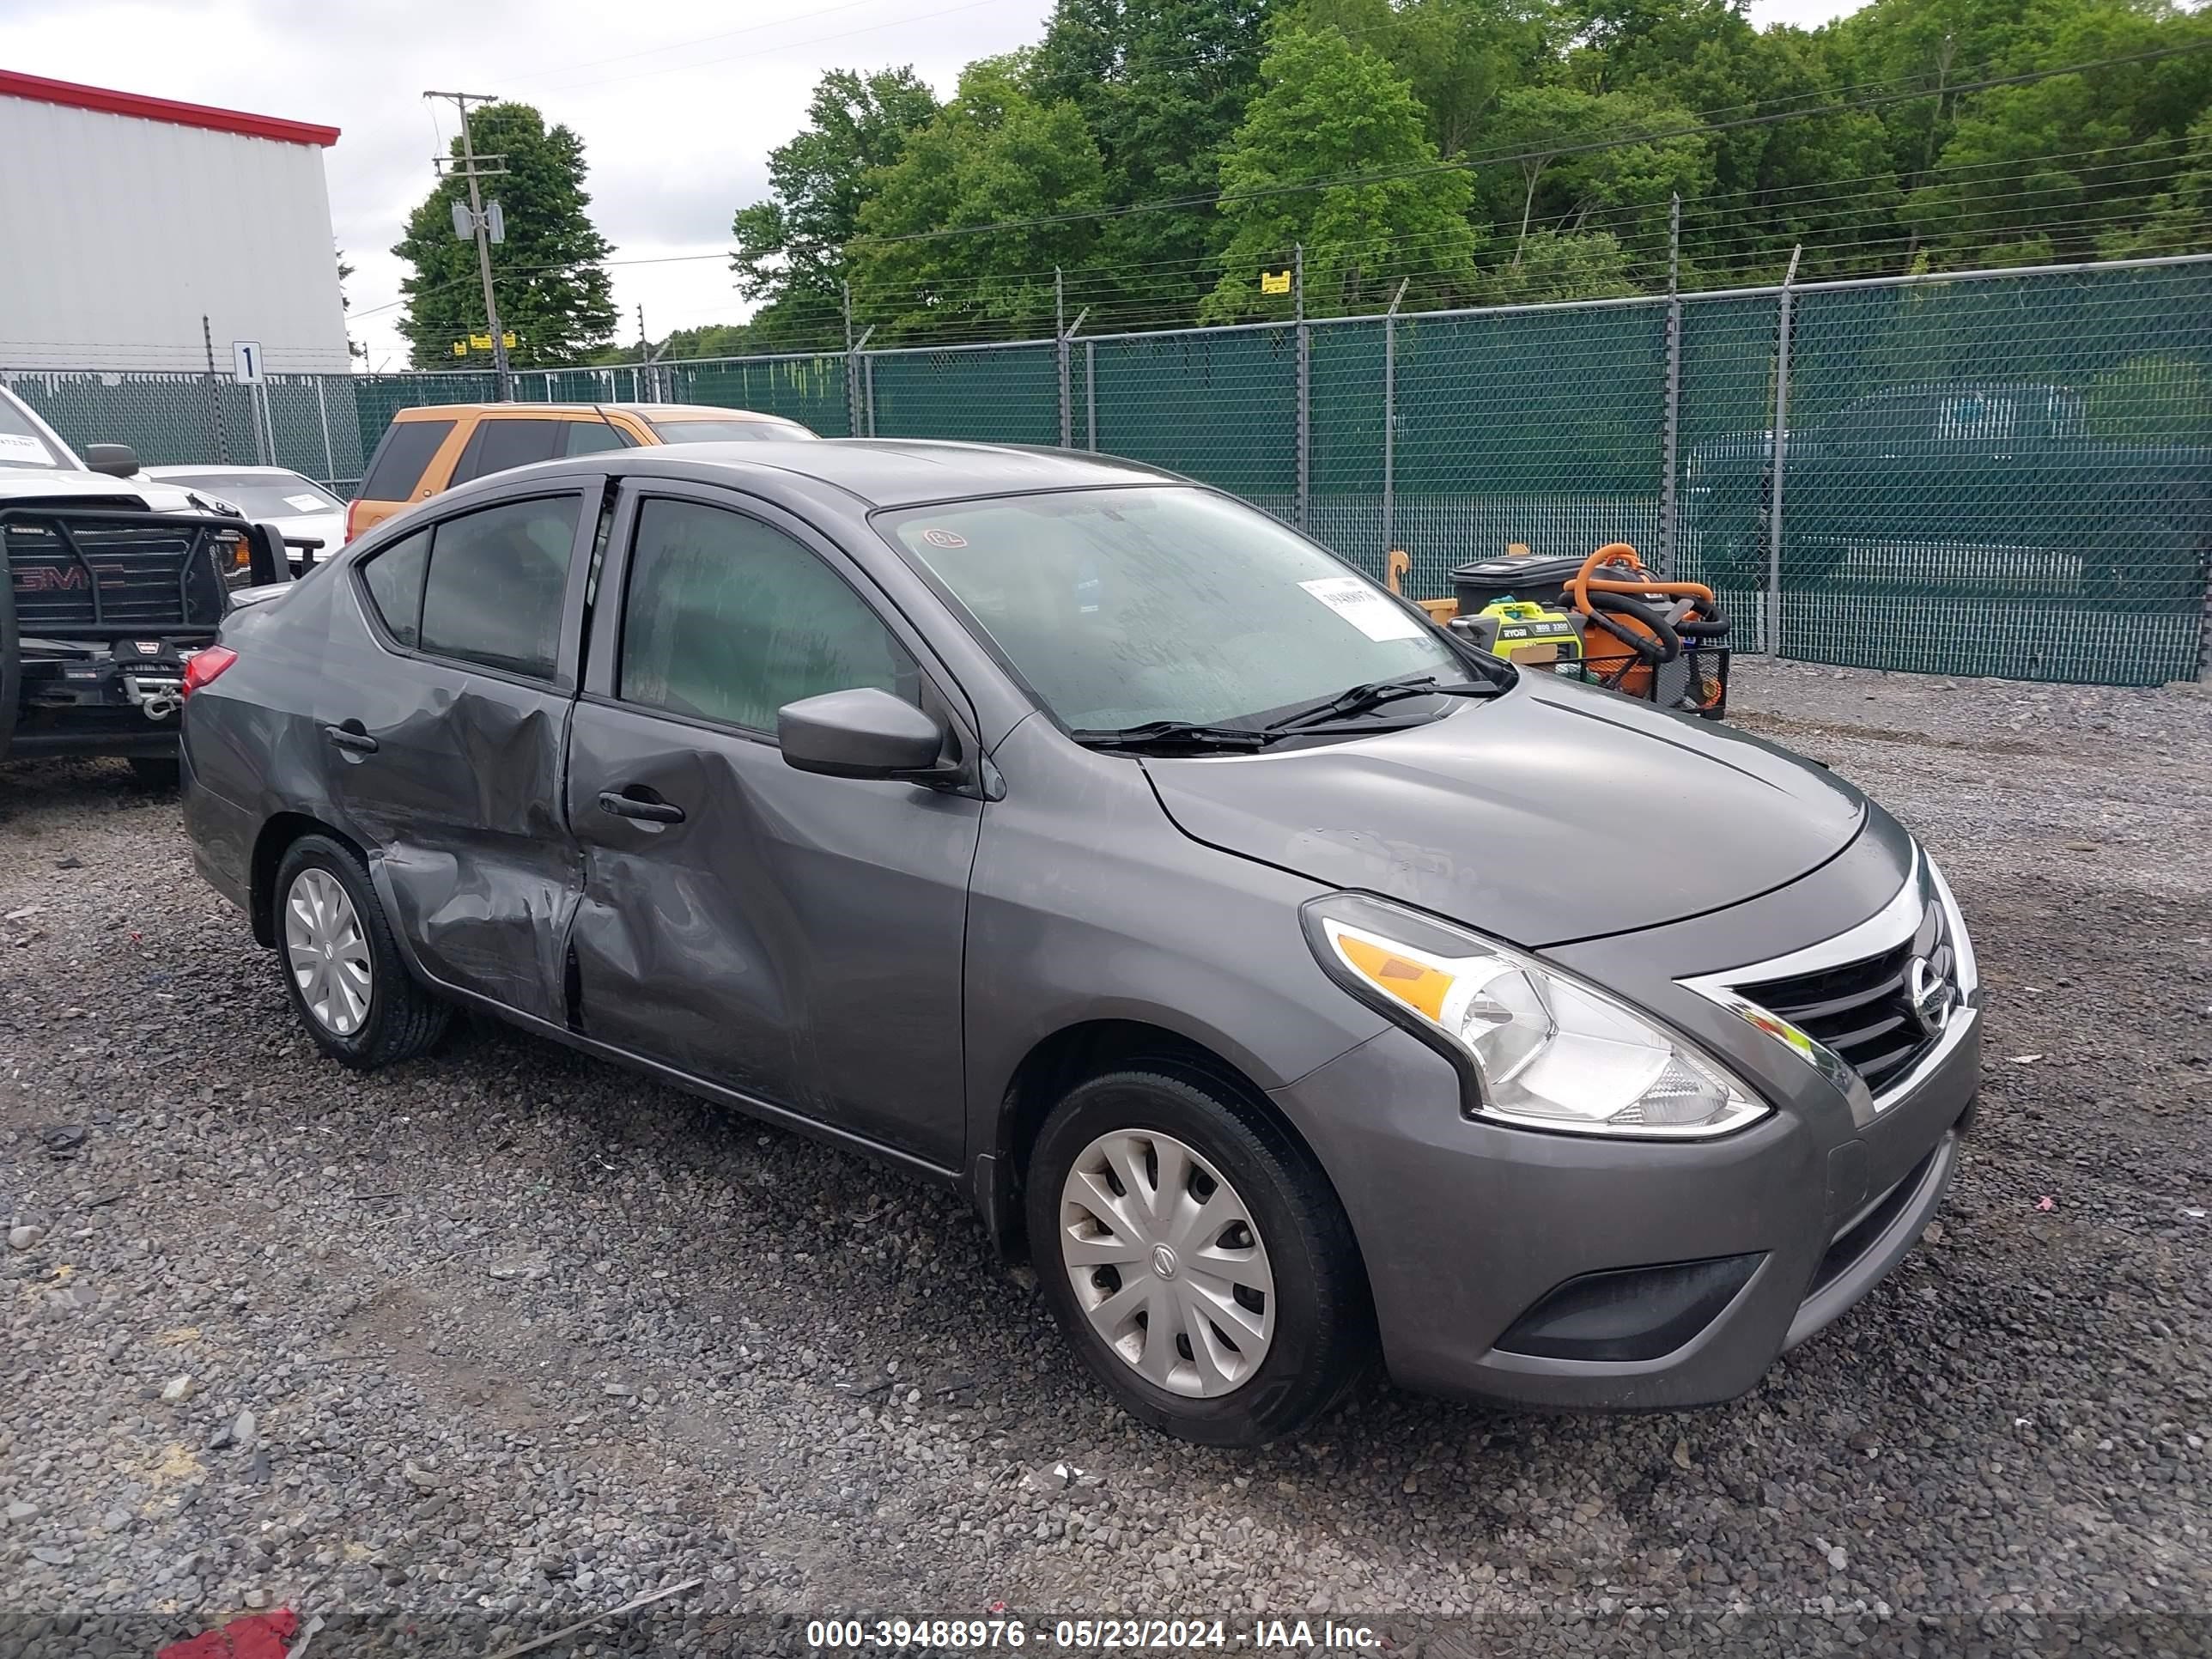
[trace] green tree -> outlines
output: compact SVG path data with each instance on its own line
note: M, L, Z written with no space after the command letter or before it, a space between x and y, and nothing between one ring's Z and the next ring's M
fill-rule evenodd
M1076 297L1110 326L1138 327L1184 321L1210 280L1206 261L1220 234L1218 217L1207 200L1217 189L1220 161L1256 91L1272 0L1060 0L1029 70L1031 90L1045 104L1066 102L1079 111L1102 158L1104 200L1116 204L1174 203L1182 205L1112 217L1099 225L1096 260L1103 273L1089 279Z
M1336 29L1279 31L1261 69L1262 87L1221 167L1221 213L1233 230L1222 255L1224 272L1200 309L1200 320L1220 321L1285 313L1286 303L1260 293L1259 272L1283 265L1296 244L1304 249L1305 302L1310 315L1381 308L1402 276L1415 279L1422 302L1446 302L1471 287L1478 238L1465 216L1473 193L1466 172L1442 166L1412 88L1380 54L1354 45ZM1340 182L1297 188L1324 179Z
M2200 252L2212 247L2212 110L2208 110L2190 128L2180 167L2170 185L2154 196L2140 223L2104 233L2099 251L2106 258L2147 257Z
M1906 200L1902 216L1939 267L2094 258L2104 239L2152 216L2160 186L2173 186L2187 149L2189 128L2212 98L2212 64L2199 53L2124 64L1980 93L1962 104L1931 172ZM2113 0L2044 0L2045 31L2014 47L2014 71L2141 54L2166 46L2212 42L2212 18Z
M1541 78L1554 55L1559 26L1558 9L1545 0L1299 0L1291 21L1306 28L1334 27L1352 42L1382 54L1409 82L1428 117L1430 138L1445 160L1460 157L1504 92Z
M1533 232L1547 228L1574 234L1594 229L1608 230L1646 264L1663 258L1667 210L1670 197L1696 198L1711 189L1712 158L1691 113L1624 92L1589 92L1570 85L1551 84L1516 88L1500 98L1495 115L1483 125L1477 153L1514 159L1481 171L1485 204L1519 260Z
M871 194L859 213L860 234L846 249L856 314L877 327L877 340L940 338L983 331L1004 334L1050 333L1054 316L1054 267L1080 265L1095 254L1096 221L1080 216L1104 204L1103 165L1080 113L1072 102L1044 103L1026 90L1019 59L986 59L968 66L955 98L907 140L898 163L870 176ZM1006 228L970 234L943 234L985 226Z
M857 234L872 173L896 166L910 135L930 121L939 108L933 94L908 66L864 75L854 70L833 70L819 81L809 102L806 125L797 136L769 153L769 197L736 211L732 227L738 248L732 262L741 295L763 306L753 322L752 337L764 342L818 343L836 337L841 329L846 245Z
M538 109L520 103L495 103L469 111L469 131L478 158L498 155L506 173L483 186L502 206L506 239L490 249L501 329L518 337L510 359L520 367L556 367L582 362L611 341L616 323L611 280L602 263L611 249L591 222L583 180L586 171L582 140L565 125L547 128ZM486 327L475 243L455 236L452 204L467 200L466 183L449 176L410 214L404 239L391 251L413 268L400 287L408 304L398 322L415 367L452 366L453 343ZM457 134L449 152L458 161L462 143Z
M1543 229L1530 233L1515 259L1492 273L1485 295L1488 303L1527 304L1574 299L1626 297L1641 291L1632 272L1631 258L1617 238L1607 231L1571 234Z

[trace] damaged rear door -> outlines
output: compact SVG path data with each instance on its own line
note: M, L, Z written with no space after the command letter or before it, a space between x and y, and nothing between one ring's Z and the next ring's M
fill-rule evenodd
M331 795L368 843L396 930L434 979L556 1024L563 1018L562 943L579 883L578 853L564 821L561 779L581 627L581 602L600 490L564 479L519 489L438 520L362 561L357 575L365 627L359 651L334 627L331 659L317 702Z

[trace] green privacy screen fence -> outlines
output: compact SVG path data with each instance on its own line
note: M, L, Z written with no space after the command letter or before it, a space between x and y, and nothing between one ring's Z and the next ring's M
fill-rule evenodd
M518 373L514 395L530 400L706 403L789 416L827 436L927 437L1091 448L1180 472L1249 498L1377 575L1391 547L1410 553L1416 594L1446 593L1454 565L1520 549L1564 555L1625 539L1662 568L1711 582L1729 603L1741 646L1816 661L1954 674L2147 685L2199 676L2208 645L2207 556L2212 549L2212 257L1106 337ZM489 373L272 378L264 396L199 375L0 371L0 377L74 442L129 441L148 462L271 460L348 488L396 408L495 398Z

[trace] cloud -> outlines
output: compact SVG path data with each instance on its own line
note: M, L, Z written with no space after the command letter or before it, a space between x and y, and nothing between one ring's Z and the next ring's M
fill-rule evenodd
M424 88L493 93L532 103L585 139L593 218L625 260L702 255L682 263L618 265L612 271L626 340L641 302L652 332L744 317L724 259L732 212L765 192L767 151L795 132L814 82L828 69L908 64L945 94L967 60L1034 42L1051 0L761 0L765 16L714 0L672 0L612 11L600 0L349 0L315 6L289 0L14 0L0 26L0 62L25 72L337 125L343 135L325 157L334 238L356 270L348 285L357 337L370 345L373 362L404 363L393 319L404 266L388 252L432 181L431 160L454 134L452 105L424 103Z

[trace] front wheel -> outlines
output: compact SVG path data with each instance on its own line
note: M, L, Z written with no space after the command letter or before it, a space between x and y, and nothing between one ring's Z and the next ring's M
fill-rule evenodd
M1251 1446L1300 1431L1328 1408L1357 1375L1372 1350L1370 1314L1363 1267L1340 1205L1310 1158L1277 1123L1206 1082L1171 1073L1129 1070L1097 1077L1070 1091L1044 1123L1028 1168L1027 1223L1034 1267L1065 1333L1089 1368L1130 1414L1159 1430L1202 1444Z
M368 1069L415 1057L428 1050L445 1030L450 1008L426 994L409 975L363 860L350 848L323 836L311 834L292 843L278 866L274 889L276 944L289 999L309 1034L326 1054L352 1067Z

